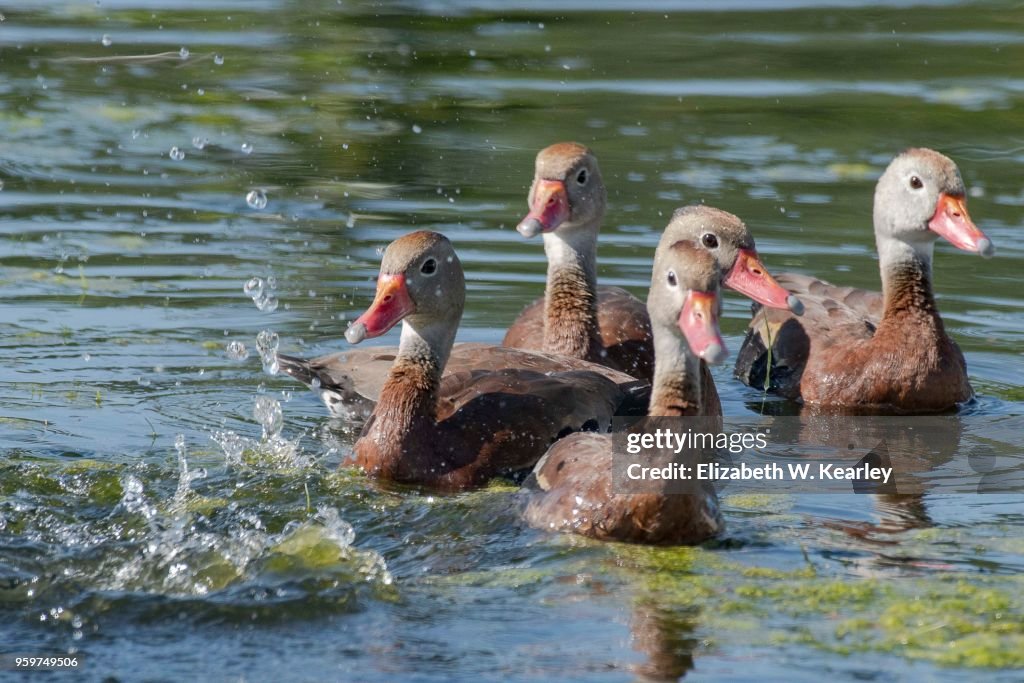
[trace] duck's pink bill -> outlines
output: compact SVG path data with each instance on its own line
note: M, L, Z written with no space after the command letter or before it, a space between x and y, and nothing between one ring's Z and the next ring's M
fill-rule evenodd
M717 364L723 362L728 354L721 336L718 324L718 299L716 293L690 290L687 294L678 324L690 347L692 352L710 364Z
M795 315L802 315L804 307L800 299L783 288L767 271L754 249L740 248L734 265L724 280L725 285L768 307L791 310Z
M386 333L406 316L415 311L415 305L408 292L404 275L400 274L381 274L378 279L375 299L367 310L350 325L345 334L347 340L355 345L367 338L377 337Z
M992 257L995 252L994 245L972 221L967 211L964 197L940 193L935 212L928 224L929 229L946 239L956 247L966 251L977 252L986 258Z
M565 185L561 180L535 180L530 199L530 210L526 217L517 225L517 231L526 238L532 237L542 232L551 232L555 230L570 217L568 199Z

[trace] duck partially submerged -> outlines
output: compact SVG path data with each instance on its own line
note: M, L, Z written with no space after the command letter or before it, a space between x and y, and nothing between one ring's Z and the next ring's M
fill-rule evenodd
M644 384L620 373L611 374L606 368L574 369L569 364L549 373L514 368L465 371L441 380L464 307L465 287L461 263L447 238L435 232L421 231L408 234L390 244L383 256L375 299L368 310L349 327L345 336L351 344L382 335L401 321L402 331L399 348L382 387L377 405L363 428L349 461L373 476L394 481L421 484L445 490L457 490L482 485L491 478L531 467L554 440L580 429L606 429L616 412L634 410L648 400Z
M930 149L912 148L895 157L877 183L874 200L874 224L883 288L881 293L836 286L809 276L785 273L778 277L779 283L797 294L806 305L805 315L799 320L783 311L767 310L755 312L737 361L736 374L744 383L761 388L769 377L769 389L792 399L800 399L806 404L904 412L936 412L950 409L974 396L962 352L946 332L935 301L932 284L932 259L935 240L942 236L958 248L990 257L995 253L992 243L975 225L967 212L964 183L954 161Z
M649 381L653 376L654 357L648 311L642 302L621 287L597 286L596 267L597 236L605 213L606 191L595 155L584 146L576 143L559 143L541 150L536 158L535 175L528 197L530 212L516 227L525 238L542 234L548 265L545 295L525 309L507 331L502 346L543 351L603 364ZM703 213L700 206L677 212L666 231L674 240L689 239L715 255L726 277L725 284L769 306L799 307L799 302L773 280L758 258L750 232L739 220L719 223L711 212Z
M712 487L703 484L692 493L677 493L673 481L649 482L641 493L619 491L613 473L617 456L613 454L613 437L602 434L579 433L556 442L536 466L524 488L524 519L537 528L575 533L597 539L654 544L696 544L718 534L724 528L715 493ZM720 409L709 414L703 409L701 361L720 363L727 354L718 328L720 268L712 255L696 243L684 240L660 245L656 255L648 301L655 351L654 381L648 417L708 416L712 424L720 425ZM690 464L711 458L711 453L687 451L679 455L670 452L651 454L642 462L654 468L679 460Z

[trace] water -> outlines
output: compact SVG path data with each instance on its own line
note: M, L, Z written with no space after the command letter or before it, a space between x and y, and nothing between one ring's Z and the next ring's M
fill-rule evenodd
M938 246L937 287L946 323L966 352L981 415L1020 413L1024 392L1021 273L1024 142L1020 129L1024 40L1017 11L1000 3L728 0L711 13L686 0L379 2L44 0L5 9L1 31L0 252L0 639L6 652L83 654L86 677L206 679L629 680L639 675L745 681L754 664L765 678L856 679L1015 680L1024 661L1023 508L1018 495L931 494L914 505L869 497L804 495L725 498L726 538L702 549L632 549L535 532L519 524L507 485L452 497L388 488L336 468L355 438L353 425L327 418L317 396L227 349L234 341L261 352L276 337L282 351L310 355L344 348L343 330L371 300L379 247L412 228L431 227L450 235L468 272L468 300L460 340L495 341L521 307L541 292L544 273L541 245L515 234L538 147L573 138L596 149L611 195L600 251L600 280L644 293L657 234L676 205L704 200L745 218L770 269L800 269L852 286L878 285L869 218L874 179L894 152L914 143L936 147L957 159L971 192L970 211L999 248L987 262ZM759 409L760 396L715 371L727 414ZM722 324L735 354L749 304L729 294ZM255 211L245 197L261 187L272 200ZM242 287L254 276L273 306Z

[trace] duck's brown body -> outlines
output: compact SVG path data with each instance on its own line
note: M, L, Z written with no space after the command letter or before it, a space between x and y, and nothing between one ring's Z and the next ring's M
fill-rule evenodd
M771 389L784 396L814 404L885 409L898 412L931 412L945 410L972 397L963 354L955 343L946 333L926 280L910 281L896 289L895 298L887 308L880 293L836 286L805 276L786 273L779 275L779 282L801 297L807 309L800 320L781 311L761 310L754 317L737 364L737 373L752 386L762 386L767 377ZM767 371L767 339L772 339L772 369Z
M616 491L613 471L623 463L615 463L613 436L578 432L555 443L536 467L526 485L544 493L527 497L523 516L535 527L578 534L599 540L659 545L699 543L720 533L724 525L720 515L716 494L710 485L699 485L694 492L680 493L675 482L648 485L641 494ZM675 461L693 467L696 462L709 460L713 454L686 452L678 456L671 453L656 455L643 462L646 466L661 467ZM697 416L701 412L695 406L689 411L667 410L652 406L651 416Z

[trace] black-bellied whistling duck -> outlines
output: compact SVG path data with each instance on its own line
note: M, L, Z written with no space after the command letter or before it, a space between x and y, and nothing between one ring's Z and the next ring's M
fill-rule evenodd
M643 303L623 288L596 285L596 240L605 211L606 191L595 155L578 143L559 143L541 150L536 158L535 175L528 197L530 211L516 228L525 238L542 234L548 265L545 296L527 307L507 331L502 346L539 350L600 363L649 381L654 373L649 316ZM738 219L716 227L702 225L700 218L714 219L712 214L689 215L677 212L667 230L677 239L693 239L715 255L722 270L728 274L725 284L767 305L784 307L800 303L777 285L759 260L750 233Z
M691 493L677 493L672 481L646 482L642 493L628 493L617 490L613 475L613 437L604 434L573 434L553 444L524 484L524 518L537 528L574 533L598 539L653 544L696 544L719 533L723 526L715 492L708 486L701 486ZM718 329L720 268L713 257L704 248L689 240L660 245L656 253L648 302L655 349L654 381L648 417L702 416L701 360L720 363L727 354ZM660 468L677 459L692 464L712 454L687 451L678 456L670 453L643 456L642 464ZM720 410L709 418L720 424Z
M550 374L518 369L465 372L450 376L442 385L442 377L464 307L465 289L462 267L448 239L438 233L422 231L406 235L391 243L384 253L374 303L345 332L351 344L383 334L402 321L401 342L373 413L364 426L349 462L380 478L454 491L484 484L492 477L531 467L553 441L577 429L606 429L617 410L628 410L630 402L645 402L643 384L621 373L610 380L607 369L575 370L568 366Z
M806 305L806 314L799 320L780 311L756 311L737 361L736 374L743 382L761 388L768 376L771 390L806 404L899 412L934 412L948 410L973 397L963 354L946 332L932 292L932 261L934 242L940 235L962 250L977 252L988 258L995 252L992 244L971 220L965 206L965 188L955 162L931 149L908 149L894 158L877 183L874 200L874 224L883 288L881 293L835 286L808 276L785 273L778 281L799 295ZM769 368L768 339L771 347Z

